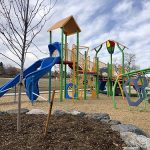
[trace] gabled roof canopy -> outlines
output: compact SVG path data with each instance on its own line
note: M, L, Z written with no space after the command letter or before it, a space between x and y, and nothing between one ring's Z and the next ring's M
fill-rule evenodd
M64 27L62 28L64 28L64 32L66 35L70 35L76 33L77 32L81 32L81 31L73 16L69 16L69 17L63 19L56 23L50 28L48 29L48 33L49 32L56 29Z

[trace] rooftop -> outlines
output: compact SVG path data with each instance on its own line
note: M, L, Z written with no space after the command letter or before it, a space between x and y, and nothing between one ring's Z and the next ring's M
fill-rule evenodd
M48 33L49 32L56 29L60 28L64 28L64 33L68 36L73 34L77 32L81 32L81 30L79 26L76 22L73 16L69 16L69 17L63 19L57 22L51 27L48 29Z

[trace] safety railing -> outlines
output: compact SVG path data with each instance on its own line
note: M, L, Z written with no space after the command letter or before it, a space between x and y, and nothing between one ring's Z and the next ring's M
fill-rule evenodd
M86 63L86 67L87 71L94 72L96 72L96 64L95 57L92 62L90 56L86 56L88 57L85 59L85 55L84 54L80 52L81 49L84 49L84 47L80 46L82 47L81 48L79 47L79 53L78 60L79 58L78 62L79 66L83 69L85 68L85 63ZM64 59L62 60L68 61L74 63L72 62L76 63L77 57L76 50L76 46L74 45L73 44L72 49L68 49L70 48L64 46ZM99 61L99 68L106 67L107 67L107 64L103 63L104 62ZM88 47L85 47L85 49L86 48ZM86 60L87 62L85 62Z

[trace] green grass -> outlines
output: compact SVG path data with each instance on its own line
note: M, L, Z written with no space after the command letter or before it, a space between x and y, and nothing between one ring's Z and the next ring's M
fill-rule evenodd
M4 84L10 80L12 79L10 78L0 78L0 87Z
M40 91L47 91L48 89L48 82L49 80L45 78L43 78L39 80L39 87ZM60 80L59 79L55 80L57 79L52 79L51 82L52 91L54 89L59 90L60 88ZM10 78L0 78L0 87L12 79ZM13 89L8 92L14 92L14 89ZM24 86L22 91L25 92L25 89Z

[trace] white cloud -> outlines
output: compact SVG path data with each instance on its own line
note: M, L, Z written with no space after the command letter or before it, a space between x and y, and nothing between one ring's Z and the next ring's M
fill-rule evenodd
M131 9L132 9L132 7L133 1L127 0L122 0L124 1L120 1L113 9L114 13L118 13L118 14L126 12Z
M150 12L150 8L149 10L150 6L150 1L145 2L141 3L143 4L143 8L141 12L140 10L137 15L136 13L133 17L129 18L129 19L125 24L126 27L131 28L136 28L139 24L144 23L150 20L150 14L149 16Z
M45 27L40 34L36 38L35 42L40 49L45 52L49 52L47 47L49 40L49 35L47 32L47 30L51 25L67 16L73 15L81 28L80 39L80 44L88 46L91 48L95 47L108 39L112 39L122 43L128 46L130 49L125 51L129 52L134 52L137 57L136 63L142 67L140 68L145 68L150 66L150 62L149 61L150 55L149 51L150 47L150 42L148 41L150 36L150 5L150 1L141 1L141 4L136 4L136 1L126 0L119 1L119 3L113 3L113 1L96 0L92 1L86 0L83 1L79 0L74 1L66 0L62 0L57 3L56 7L52 10L53 16L47 23ZM106 50L106 48L103 48L100 54L100 59L106 62L110 61L109 60L109 55ZM53 41L61 41L61 36L60 31L53 31ZM27 56L26 66L28 66L36 60L34 56ZM48 56L43 54L36 51L34 47L29 48L40 58ZM67 39L69 43L77 42L74 35ZM141 5L141 7L138 12L136 6ZM113 57L120 57L120 54L116 55ZM90 55L92 54L94 56L92 51Z

